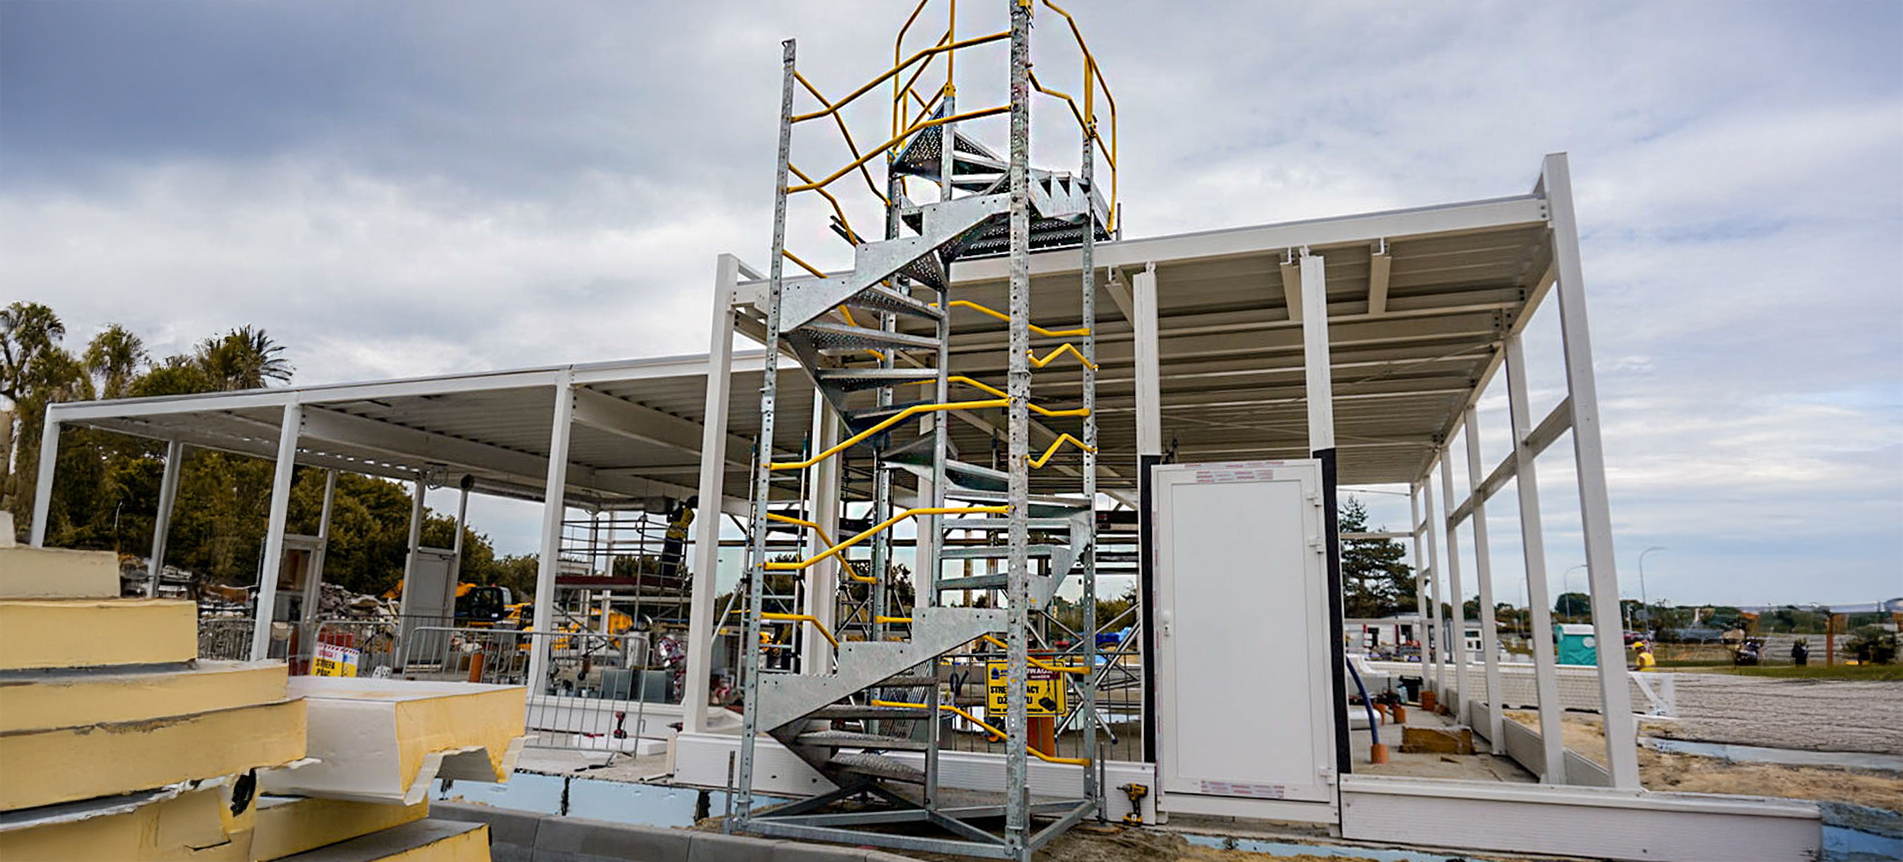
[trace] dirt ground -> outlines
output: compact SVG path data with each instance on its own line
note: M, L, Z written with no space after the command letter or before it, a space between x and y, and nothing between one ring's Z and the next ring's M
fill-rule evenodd
M1819 801L1844 802L1903 812L1903 776L1888 772L1855 770L1832 767L1742 763L1694 755L1656 752L1642 747L1638 752L1642 785L1653 790L1781 797ZM1562 721L1562 734L1566 746L1604 765L1605 740L1598 716L1568 714ZM1508 711L1506 716L1528 726L1537 727L1537 714L1529 711ZM1644 731L1657 736L1664 723L1648 723Z
M1651 729L1656 736L1803 750L1903 754L1903 691L1903 684L1892 681L1778 679L1711 673L1676 673L1675 678L1677 721Z

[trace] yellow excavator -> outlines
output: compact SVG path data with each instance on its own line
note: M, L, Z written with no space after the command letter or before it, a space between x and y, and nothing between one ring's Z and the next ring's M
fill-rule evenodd
M462 582L457 584L453 613L456 624L477 628L492 628L510 617L511 609L520 606L513 602L513 592L505 587ZM381 598L388 600L397 600L401 598L404 581L400 579L396 586L382 594Z

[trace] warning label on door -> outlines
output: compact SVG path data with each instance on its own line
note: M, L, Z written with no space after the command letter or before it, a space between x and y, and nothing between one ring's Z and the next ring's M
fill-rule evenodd
M1025 686L1026 698L1026 716L1031 717L1054 717L1067 713L1066 690L1057 673L1031 666ZM987 715L1001 717L1007 714L1010 687L1006 661L988 662L987 687Z

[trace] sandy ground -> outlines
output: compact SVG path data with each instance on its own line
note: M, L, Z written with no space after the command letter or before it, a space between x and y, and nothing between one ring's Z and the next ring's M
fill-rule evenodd
M1651 729L1656 736L1805 750L1903 754L1903 682L1779 679L1700 673L1676 673L1675 680L1678 721Z
M1891 772L1854 770L1829 767L1742 763L1694 755L1660 753L1643 747L1639 751L1641 783L1652 790L1778 797L1859 804L1903 813L1903 777ZM1570 714L1563 718L1562 729L1565 746L1604 765L1605 759L1604 736L1598 716ZM1537 714L1529 711L1508 711L1506 716L1532 727L1537 727ZM1645 732L1656 736L1665 723L1646 723Z

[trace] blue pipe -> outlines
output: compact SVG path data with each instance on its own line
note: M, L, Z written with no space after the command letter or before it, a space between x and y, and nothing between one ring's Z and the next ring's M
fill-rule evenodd
M1352 660L1345 663L1362 699L1369 718L1372 744L1380 746L1379 725L1372 704L1364 684L1352 662Z

